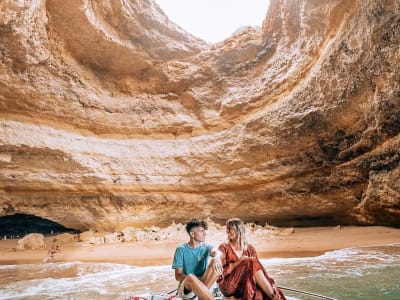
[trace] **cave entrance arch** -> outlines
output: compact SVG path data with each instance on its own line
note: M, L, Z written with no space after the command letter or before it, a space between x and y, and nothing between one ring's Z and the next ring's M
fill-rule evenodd
M9 238L18 238L30 233L41 233L45 235L48 235L64 233L79 233L80 231L71 228L67 228L60 224L50 220L33 215L17 213L18 214L9 215L0 217L0 238L3 239L4 237Z

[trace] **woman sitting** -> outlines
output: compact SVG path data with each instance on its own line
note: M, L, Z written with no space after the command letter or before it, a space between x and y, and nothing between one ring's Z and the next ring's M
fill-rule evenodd
M223 243L218 247L222 254L221 258L223 269L223 273L217 280L219 287L223 295L227 297L234 297L240 300L265 300L269 299L276 300L282 300L286 299L282 292L276 287L272 278L270 278L258 259L257 254L253 246L248 244L246 236L245 227L242 221L237 218L232 218L227 221L226 226L226 230L228 239L228 243Z

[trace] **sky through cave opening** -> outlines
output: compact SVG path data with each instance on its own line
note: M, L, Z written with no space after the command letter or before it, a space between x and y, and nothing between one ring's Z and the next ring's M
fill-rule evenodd
M191 34L210 43L217 43L229 37L235 32L241 28L246 26L261 27L267 13L269 4L269 0L200 0L156 0L157 3L173 22L177 24Z

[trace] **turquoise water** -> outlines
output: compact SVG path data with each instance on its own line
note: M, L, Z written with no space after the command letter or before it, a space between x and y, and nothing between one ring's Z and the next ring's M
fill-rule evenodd
M279 277L279 283L282 285L329 296L338 299L400 299L400 243L396 245L345 249L329 252L323 255L314 258L286 259L276 259L271 262L266 261L266 265L271 264L271 273L275 270L276 277ZM314 298L297 297L303 299L312 299Z
M6 265L0 266L0 299L78 299L125 299L131 295L148 292L165 292L175 288L176 284L170 266L137 267L119 264L97 263L67 262L69 263L60 263L29 265ZM339 299L400 299L400 244L392 245L358 248L351 248L328 252L318 257L298 258L266 259L261 260L271 276L275 278L278 285L309 291ZM316 299L286 292L293 299Z

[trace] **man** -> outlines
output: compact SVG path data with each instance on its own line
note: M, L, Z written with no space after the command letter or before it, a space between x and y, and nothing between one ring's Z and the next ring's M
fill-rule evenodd
M175 279L180 282L178 290L178 295L184 299L192 299L196 295L201 300L215 299L209 290L223 270L220 259L220 253L218 249L205 242L206 230L208 226L206 222L201 220L193 219L186 223L186 230L190 238L189 242L183 244L177 247L174 257L172 267L175 271ZM208 256L214 257L208 265Z

